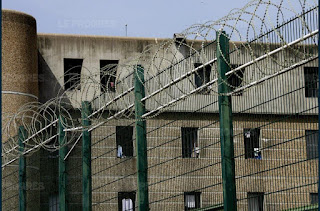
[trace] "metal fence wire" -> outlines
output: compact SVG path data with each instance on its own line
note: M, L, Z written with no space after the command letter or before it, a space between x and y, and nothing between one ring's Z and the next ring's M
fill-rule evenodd
M192 210L196 211L233 210L261 211L266 210L317 210L319 202L318 188L319 178L319 126L318 122L319 114L318 18L319 6L313 3L300 3L300 9L284 7L284 0L273 1L253 0L242 9L230 12L228 16L216 21L190 27L181 34L176 34L174 39L146 48L142 54L127 64L106 63L98 73L86 69L88 75L75 75L77 66L70 69L73 75L66 77L69 90L64 90L55 98L42 105L25 105L18 114L10 117L4 131L8 139L3 145L2 207L6 210L28 209L33 210L160 210ZM10 136L17 125L21 125L16 135ZM96 79L102 72L107 72L101 80ZM128 73L120 78L116 71ZM24 127L26 135L20 134ZM276 9L269 14L270 7ZM76 84L71 81L80 78ZM241 22L246 26L241 29Z
M233 131L231 136L234 146L234 168L237 210L308 210L317 208L318 198L318 88L318 60L317 47L314 42L317 38L317 34L313 32L317 29L318 21L317 17L318 7L314 7L280 24L276 27L258 36L247 44L233 42L230 46L228 66L230 72L222 83L228 84L228 91L225 95L231 99L231 113ZM153 210L219 210L224 208L221 150L221 129L219 115L219 97L209 94L218 91L219 81L218 85L192 93L186 100L178 101L172 106L147 119L147 147L149 208ZM111 147L111 151L100 154L106 157L93 157L94 162L111 162L105 167L99 165L99 175L106 175L104 183L96 182L100 186L93 189L93 206L100 210L122 208L126 206L138 208L137 190L136 149L129 153L122 149L123 156L119 158L120 122L122 130L133 130L133 121L119 121L107 123L110 133L104 137L110 141L103 141L98 145ZM214 60L185 80L195 81L200 78L200 83L205 83L205 74L209 78L208 82L219 75L212 70L218 69L218 64ZM164 71L173 71L179 77L189 70L179 68L184 63L194 64L198 61L192 55ZM131 144L122 143L121 147L134 149L135 136L134 132L126 133L133 137L125 139ZM173 95L186 83L182 80L170 86ZM157 88L150 88L148 83L152 83L153 77L145 82L147 93L152 95ZM308 30L303 31L304 26L301 20L302 15L307 22ZM212 52L218 51L214 42L210 44ZM213 60L217 55L213 53L207 60ZM167 106L168 101L161 103L163 107ZM285 39L290 47L283 45ZM93 173L93 179L95 175L101 181L101 177ZM105 133L106 128L98 131ZM264 56L271 51L272 55ZM164 92L165 88L158 92ZM114 138L117 143L115 147Z

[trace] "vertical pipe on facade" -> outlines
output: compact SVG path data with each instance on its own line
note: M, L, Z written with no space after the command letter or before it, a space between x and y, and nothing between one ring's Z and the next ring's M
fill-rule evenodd
M226 96L225 94L230 92L230 88L227 82L227 78L225 74L230 71L229 62L230 64L229 51L229 39L224 31L217 31L216 35L217 43L217 55L218 71L219 77L218 76L219 107L220 131L221 148L222 168L223 190L224 210L231 211L237 210L236 201L235 171L234 154L233 136L232 115L231 96Z
M27 134L25 128L22 126L20 126L18 130L18 141L20 154L19 161L19 211L26 211L26 159L24 155L23 156L24 148L25 146L24 141L26 138Z
M82 104L81 114L82 116L82 123L84 130L83 129L82 144L82 162L83 192L82 199L83 207L83 211L91 211L92 209L92 184L91 163L91 132L88 131L88 127L92 124L88 117L92 112L92 108L90 102L86 101L85 100Z
M59 210L61 211L65 211L67 210L66 193L67 176L66 175L66 162L64 159L65 155L66 157L67 150L66 146L64 146L66 142L66 135L64 130L64 126L63 126L65 121L64 117L60 116L59 119L58 128L58 132L59 136L58 137L60 149L59 147Z
M136 135L137 157L137 171L138 175L137 176L138 188L137 192L138 198L138 211L144 211L149 210L148 184L148 179L147 170L148 166L147 159L147 150L146 127L146 120L142 119L142 115L146 112L145 106L145 102L140 101L145 97L144 80L144 70L141 65L136 66L135 76L134 92L135 98L135 121Z

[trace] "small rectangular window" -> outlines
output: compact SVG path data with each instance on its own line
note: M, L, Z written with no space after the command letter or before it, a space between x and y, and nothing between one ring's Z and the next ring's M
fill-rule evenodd
M117 157L121 158L128 157L132 157L133 155L133 127L131 126L116 126L116 135L117 153Z
M237 71L233 73L228 76L228 83L230 87L230 91L232 92L233 91L237 88L241 87L243 80L244 73L245 69L243 68L244 69L237 70ZM243 93L242 89L241 91L238 92L233 94L233 95L237 96L241 96ZM232 64L231 67L231 69L234 69L240 66L241 65Z
M100 60L100 76L101 88L101 92L109 92L107 91L115 92L116 86L116 79L118 62L120 61L116 60Z
M49 196L49 211L59 211L59 198L58 194L53 195Z
M248 192L247 196L248 198L248 211L263 211L264 195L264 193L262 192Z
M174 33L174 40L176 44L176 45L181 46L186 45L186 36L182 33Z
M312 204L318 204L318 193L310 193L310 204L314 205Z
M244 137L245 155L245 159L252 158L258 159L262 159L262 157L259 144L260 134L260 129L258 128L249 128L245 129L244 130Z
M305 97L317 97L318 95L318 88L319 90L318 83L319 83L318 76L318 67L304 67L305 86Z
M318 130L307 130L305 131L306 141L306 147L307 159L314 159L318 158L318 137L319 135Z
M185 211L191 210L196 208L200 208L201 206L200 195L202 194L199 192L185 192L184 195L185 207Z
M210 81L211 67L212 66L208 65L204 67L197 70L194 75L195 75L195 82L196 88L197 88L209 82ZM200 91L201 94L208 94L210 90L208 86ZM196 68L202 65L202 63L194 63L194 68Z
M65 90L72 90L76 89L80 90L81 73L83 61L83 59L76 59L64 58L64 86Z
M182 146L182 157L185 158L192 158L190 157L198 158L200 155L200 150L198 140L198 128L187 127L183 128L185 127L181 128Z
M118 195L118 210L121 211L134 211L135 209L135 197L136 193L134 192L119 192Z

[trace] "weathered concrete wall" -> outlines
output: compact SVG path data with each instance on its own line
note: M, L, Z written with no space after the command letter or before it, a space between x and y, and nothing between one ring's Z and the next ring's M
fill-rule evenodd
M82 74L91 76L90 81L82 89L68 92L70 102L77 108L80 101L91 100L100 94L99 60L119 60L118 80L123 80L124 84L119 85L116 93L108 93L106 99L93 106L100 106L133 85L133 78L128 76L133 70L127 67L128 62L145 66L146 70L146 80L155 75L165 68L189 55L189 49L180 48L168 39L116 37L36 34L36 23L33 17L18 12L4 11L2 19L3 23L2 34L3 47L2 52L2 70L3 90L31 94L36 97L7 94L3 94L3 112L15 113L20 106L39 97L40 102L44 102L56 96L64 87L64 58L84 58ZM151 204L151 208L157 210L178 210L184 207L183 192L204 188L201 196L202 206L222 203L222 183L220 161L220 144L218 116L218 102L198 111L205 114L163 114L148 122L148 136L149 190L151 202L167 198L164 202ZM305 129L317 129L316 119L309 117L310 123L305 125L305 120L299 119L289 120L263 127L261 131L262 154L263 160L244 159L243 128L254 127L272 122L275 118L261 119L237 117L234 123L235 144L236 167L238 198L245 198L248 192L262 192L271 193L317 181L317 161L296 162L306 159ZM92 163L93 171L93 202L95 210L117 210L117 192L136 190L136 158L116 158L115 126L132 124L132 120L113 120L93 131ZM315 114L317 109L307 110L317 106L316 98L304 98L304 80L303 66L260 85L246 90L242 96L233 96L233 111L238 112L253 107L245 113L271 113L284 114L302 112L306 114ZM56 178L45 178L57 174L54 160L48 161L48 153L41 152L41 165L36 154L28 159L28 181L32 190L28 190L28 205L30 210L40 210L40 192L41 190L41 207L45 209L48 205L48 197L57 191ZM216 46L212 44L205 51L190 57L175 67L160 74L157 81L150 80L146 85L147 95L192 69L195 62L203 63L215 57ZM68 197L70 209L81 209L81 147L76 147L68 159ZM309 192L317 192L315 184L297 190L280 192L265 196L266 209L275 210L289 208L292 203L309 204ZM252 81L262 77L264 73L271 74L282 69L288 60L299 60L298 56L289 51L283 51L276 56L281 59L270 58L258 65L247 68L244 75L244 82ZM194 74L147 102L147 108L151 110L195 89ZM17 162L3 169L4 179L3 210L16 208L18 204L17 187ZM200 158L181 158L181 127L204 127L199 131ZM188 112L197 110L202 106L217 101L217 82L208 94L196 93L188 99L167 110L173 112ZM232 64L242 64L249 61L248 52L243 51L240 55L231 56ZM113 109L123 108L133 101L133 95L128 96ZM245 210L247 206L246 200L239 200L239 210ZM153 61L156 69L148 65L155 54L158 58ZM149 45L156 45L148 52L142 53ZM201 42L195 42L192 46L199 50ZM217 73L213 71L209 79L217 78ZM317 60L306 65L304 66L317 66ZM46 172L40 180L40 169ZM260 71L259 65L270 68ZM298 95L284 95L293 91ZM169 41L159 49L160 43ZM290 109L285 106L288 101L291 105ZM48 169L49 162L55 167ZM283 140L293 140L282 144ZM267 148L275 144L280 144L275 147ZM284 168L277 168L284 165L289 165ZM217 184L207 188L208 184ZM271 87L270 92L263 92ZM255 106L268 101L262 106ZM169 124L161 129L154 129ZM98 140L107 136L102 142ZM258 171L263 173L253 174ZM86 83L82 76L82 82Z
M119 83L116 93L110 92L106 94L105 101L111 100L116 94L120 94L133 86L133 76L126 77L133 72L133 65L140 64L146 68L146 80L159 72L159 67L163 68L171 65L171 64L179 61L191 52L185 46L181 47L169 39L145 38L115 37L89 36L42 34L38 34L38 42L40 57L40 75L42 80L40 82L40 90L47 90L40 93L40 101L43 102L57 95L59 89L64 88L64 71L63 58L77 58L84 59L83 63L81 83L81 90L68 91L67 95L74 106L78 106L76 102L83 100L90 100L100 95L100 67L99 60L119 60L119 66L117 72L117 79ZM158 67L149 65L154 55L160 58L153 61ZM197 42L190 44L195 48L200 48L201 42ZM131 94L125 101L133 101L133 97ZM84 75L91 75L90 79L85 79ZM162 84L154 83L158 88ZM105 100L100 100L102 105ZM144 52L147 48L148 52ZM117 106L112 109L117 109Z
M67 95L74 106L78 107L80 101L85 99L89 100L100 95L99 59L119 60L119 66L117 72L117 79L119 83L116 92L107 93L105 99L101 98L93 105L97 108L133 86L133 76L126 78L134 70L126 65L139 63L145 67L145 79L147 80L156 75L158 76L146 83L146 95L150 94L194 68L194 63L204 63L215 58L216 47L215 43L208 45L204 50L194 54L192 50L182 49L172 41L152 38L103 37L95 36L54 35L40 34L38 38L39 51L43 59L42 63L45 67L43 73L44 79L43 86L45 90L52 90L41 93L42 99L48 99L56 94L58 88L63 88L63 58L80 58L84 59L82 74L92 76L89 83L78 90L68 92ZM279 108L278 104L284 104L289 101L296 106L295 110L289 112L299 112L306 109L306 105L316 105L316 98L304 98L304 66L317 66L317 59L290 72L245 90L241 96L231 97L238 103L233 105L233 111L238 112L253 105L257 105L266 100L270 100L267 106L262 106L252 109L246 113L269 113L285 114L289 111L284 107ZM244 85L281 70L289 65L301 60L301 55L288 49L246 68L243 78ZM188 93L195 89L195 75L190 75L189 77L166 89L154 97L147 100L146 105L148 110L154 109ZM177 111L184 112L198 110L197 102L201 101L205 103L217 101L218 83L214 83L207 94L199 93L194 94L182 102L167 109L171 111ZM262 48L274 49L280 46L273 44L254 44L250 47L255 53L254 58L249 50L241 49L231 55L231 64L242 65L265 53ZM108 109L122 109L133 103L133 93L125 97L115 105L110 105ZM218 103L201 110L201 112L218 112ZM211 81L218 77L216 64L213 64L210 76ZM296 92L305 100L294 98L284 94L291 91ZM196 49L200 49L202 43L198 41L194 43L189 40L189 44ZM153 46L148 52L142 54L143 50L152 44ZM236 46L240 47L241 43L230 44L231 50ZM307 46L307 49L311 56L314 47ZM309 110L308 114L315 114L317 110ZM53 81L59 83L54 89ZM285 95L277 100L272 100L283 95ZM167 68L176 63L175 67ZM85 83L83 75L81 81ZM263 92L271 88L270 92ZM159 43L167 43L162 45Z
M265 192L264 203L266 210L279 210L306 205L310 203L309 194L317 191L317 185L307 185L317 182L317 160L307 160L306 151L305 130L317 129L317 117L308 117L308 125L304 118L273 116L256 116L234 115L234 141L235 145L237 197L241 199L238 203L239 210L247 210L247 202L246 198L248 192ZM159 200L164 201L150 204L152 210L184 210L184 205L183 193L200 189L202 207L223 203L222 192L221 164L219 123L217 114L171 114L167 113L147 121L148 161L149 168L148 175L150 203ZM116 126L132 124L130 120L121 119L110 121L105 125L94 130L92 134L93 144L92 150L93 196L93 210L117 210L118 205L117 192L135 191L137 187L136 168L136 158L116 158ZM199 127L200 158L182 158L181 127ZM243 133L244 128L255 128L261 127L260 141L262 152L262 160L244 158L245 151Z
M146 47L165 41L164 39L148 38L113 37L92 36L43 34L38 34L38 41L39 51L43 58L43 62L47 64L47 70L49 68L62 88L64 83L63 77L64 73L63 58L80 58L84 59L83 63L82 74L87 75L93 75L93 79L98 83L100 80L99 72L100 66L99 61L103 59L108 60L119 60L119 65L127 65L127 62L139 58L139 57ZM118 78L126 77L129 73L124 67L122 70L117 71ZM93 86L88 99L92 99L96 95L101 93L95 93ZM145 66L149 65L142 59L140 59L139 64ZM184 56L178 50L176 57L181 58ZM149 53L151 57L157 49L153 49L154 51ZM44 80L47 80L46 77L47 72L44 72ZM43 95L50 95L50 91L49 93L44 92ZM100 90L99 84L96 84L97 88Z

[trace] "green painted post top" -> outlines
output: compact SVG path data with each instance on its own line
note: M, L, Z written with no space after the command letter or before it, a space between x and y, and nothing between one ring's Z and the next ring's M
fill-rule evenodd
M136 65L135 74L135 79L139 79L137 80L140 81L140 85L142 83L143 85L144 81L144 69L142 65Z
M141 65L137 65L136 68L134 76L135 80L134 90L135 94L135 112L136 120L140 121L141 120L141 116L145 113L145 107L143 102L141 102L141 99L145 97L145 93L144 84L145 80L144 79L144 69Z
M19 140L19 144L20 150L21 152L21 147L23 151L25 144L23 142L27 137L27 132L23 126L19 126L18 132Z
M89 126L91 123L89 118L88 117L92 112L92 108L91 103L87 101L83 101L81 104L81 109L82 107L81 111L82 123L83 126Z
M65 119L64 117L60 115L59 117L58 128L58 138L59 144L60 146L64 144L66 140L65 141L66 137L65 137L66 135L64 129Z
M218 81L219 85L218 87L218 91L220 94L223 93L228 93L230 92L230 88L227 82L227 77L225 74L230 70L229 61L230 63L229 54L229 40L228 36L225 31L218 31L216 32L217 42L217 53L218 73L219 74ZM224 85L226 86L221 86Z

